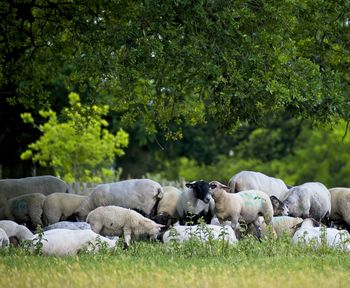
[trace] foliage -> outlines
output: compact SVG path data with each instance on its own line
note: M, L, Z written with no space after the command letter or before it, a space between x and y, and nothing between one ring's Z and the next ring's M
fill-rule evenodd
M104 179L115 176L112 167L114 162L115 156L120 156L124 154L123 148L128 145L128 135L125 131L121 129L114 135L108 132L106 128L109 124L102 118L108 113L108 106L100 106L94 105L90 107L81 104L79 95L72 92L69 96L70 107L63 110L61 122L54 111L50 110L40 110L39 114L46 119L46 123L36 126L42 133L41 137L35 142L29 145L27 150L21 155L21 159L32 159L32 161L37 162L44 166L48 165L54 168L55 174L62 177L67 182L79 181L92 182L100 182ZM35 124L33 119L30 113L24 113L21 115L24 122Z

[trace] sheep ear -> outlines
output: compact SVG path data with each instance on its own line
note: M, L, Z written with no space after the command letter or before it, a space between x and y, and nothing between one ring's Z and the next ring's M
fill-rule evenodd
M230 192L231 190L231 188L225 185L221 185L223 186L221 188L225 190L226 192Z
M184 185L188 188L193 188L193 187L195 183L195 181L188 183L187 183Z

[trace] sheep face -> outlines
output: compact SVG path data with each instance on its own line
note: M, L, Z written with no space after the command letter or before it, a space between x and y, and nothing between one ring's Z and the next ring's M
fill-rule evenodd
M282 216L284 212L285 213L288 213L288 211L285 211L285 208L282 201L280 201L277 197L273 196L270 196L270 198L273 208L274 212L274 216ZM287 206L286 209L288 209ZM286 215L285 215L283 216L288 216Z
M214 200L216 200L221 197L222 194L226 192L224 191L229 192L231 188L217 181L212 181L209 183L210 191L210 192Z
M209 192L209 183L203 180L198 180L200 181L194 181L190 183L186 183L186 187L192 189L195 197L201 200L205 203L208 204L212 198Z

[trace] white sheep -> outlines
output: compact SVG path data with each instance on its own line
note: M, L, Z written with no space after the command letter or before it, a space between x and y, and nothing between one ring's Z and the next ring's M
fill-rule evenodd
M345 222L348 228L349 226L350 228L350 188L345 188L340 187L336 188L333 188L329 189L331 197L331 209L330 220L332 221L341 222Z
M39 235L35 234L32 239L34 247L40 240L42 244L42 248L41 252L45 255L62 256L71 255L75 255L79 252L85 249L88 251L92 251L97 252L103 245L107 245L107 248L112 248L116 246L116 241L107 238L97 234L91 230L81 230L59 229L51 229L53 230L45 231L39 238Z
M61 221L44 227L44 231L46 231L54 229L61 229L78 230L82 230L91 229L91 226L86 222L77 222L65 221Z
M287 198L282 202L283 208L283 215L287 216L300 217L304 219L307 218L313 218L320 222L323 218L327 222L331 212L331 196L329 190L322 183L316 182L308 182L298 186L295 186L289 190Z
M229 244L233 244L238 241L234 232L232 228L228 225L220 226L208 224L201 225L187 226L179 225L175 226L168 230L163 234L162 240L165 244L171 241L183 242L192 239L196 239L201 241L206 242L210 239L219 240L224 240Z
M269 196L264 192L257 190L249 190L236 193L229 193L226 191L230 191L230 188L217 181L213 181L209 183L212 196L215 202L215 213L220 222L221 223L227 220L231 221L231 226L235 232L238 227L238 222L240 218L248 224L253 223L258 232L258 238L260 238L260 225L259 216L263 216L266 224L270 224L273 216L273 208Z
M145 235L150 236L151 239L156 239L161 229L164 225L159 224L143 216L139 213L133 210L116 206L102 206L104 207L99 207L89 213L87 217L87 223L91 224L91 229L97 233L106 236L124 236L124 242L126 247L128 247L132 238L137 239Z
M89 212L100 206L114 205L135 210L151 218L155 216L156 211L155 210L157 202L163 197L163 189L159 183L149 179L131 179L113 183L101 184L97 185L82 203L77 212L77 215L80 220L84 221Z
M9 238L6 232L1 228L0 229L0 248L4 247L9 245L10 241L9 242Z
M0 228L4 230L10 240L10 242L17 246L20 242L24 240L28 240L32 239L33 235L33 233L26 227L22 225L20 225L13 221L9 220L1 220L0 223Z
M45 225L49 225L65 220L69 219L72 215L76 213L78 209L87 196L77 195L78 194L60 193L54 193L47 195L43 205L43 221Z
M171 186L165 186L163 187L164 193L162 199L160 199L158 204L156 216L152 219L157 223L165 225L167 227L173 224L178 221L179 217L177 210L177 204L180 198L181 192L178 188Z
M318 227L321 225L317 221L311 218L307 218L300 224L300 227L295 233L292 239L292 244L295 245L299 244L304 245L314 245L318 247L323 244L330 247L341 249L346 251L350 251L350 235L348 231L344 230L338 230L334 228Z
M22 195L12 198L7 201L6 205L0 208L0 219L5 219L14 221L20 224L25 224L33 230L38 226L36 225L44 226L41 219L43 211L43 204L46 196L40 193L34 193Z
M233 176L229 181L228 185L231 189L231 192L238 192L246 190L258 190L264 192L270 196L276 196L279 200L283 201L287 195L288 191L288 188L284 181L280 179L268 176L260 172L248 171L241 171Z

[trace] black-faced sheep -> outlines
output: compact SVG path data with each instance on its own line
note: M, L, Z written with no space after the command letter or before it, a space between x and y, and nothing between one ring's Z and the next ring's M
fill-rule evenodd
M233 193L242 191L247 190L258 190L264 192L268 195L277 197L279 200L283 201L287 195L288 189L287 185L280 179L268 176L264 174L259 172L249 171L241 171L233 176L229 181L228 185Z
M34 193L22 195L12 198L8 200L6 205L0 208L0 219L5 219L14 221L20 224L24 224L32 230L34 230L38 225L43 226L42 220L41 219L43 211L43 204L45 200L46 196L40 193Z
M349 229L350 227L350 188L345 188L339 187L337 188L333 188L329 189L331 196L331 209L330 220L341 224L345 224L346 228Z
M49 225L65 220L70 219L74 213L76 213L78 209L87 196L78 195L74 194L62 193L54 193L47 196L44 202L43 207L43 221L45 225Z
M41 240L42 246L41 252L45 255L61 256L72 255L76 255L80 251L85 250L92 252L97 252L101 248L104 243L108 248L112 248L116 245L116 241L107 238L97 234L91 230L81 230L59 229L52 229L54 230L45 231L42 236ZM39 235L34 235L32 239L35 245L40 239Z
M130 244L131 239L138 239L142 236L150 236L151 239L156 239L163 225L157 223L143 216L139 213L133 210L116 206L102 206L104 207L99 207L90 212L87 217L87 223L91 224L91 229L95 232L104 236L124 236L124 242L127 248Z
M177 212L180 218L179 220L181 225L192 223L193 224L197 224L199 219L203 217L205 222L209 225L214 215L214 210L215 204L209 192L209 183L203 180L198 181L194 181L190 183L186 183L186 187L185 192L181 193L180 198L177 205Z
M217 240L221 240L225 241L229 244L233 244L238 241L234 232L231 227L232 226L227 225L221 226L206 224L202 225L187 226L179 225L175 226L168 230L163 234L162 240L165 244L172 241L181 242L179 243L192 239L196 239L201 241L206 242L210 239Z
M350 251L350 235L348 231L344 230L339 230L332 228L320 227L320 223L315 220L311 218L306 218L300 225L299 223L300 228L298 228L293 237L292 242L293 245L301 244L302 245L315 245L317 247L323 244L330 247L341 249L346 251Z
M85 220L88 213L96 208L101 206L114 205L135 210L146 216L151 218L155 216L158 201L163 197L163 189L159 183L149 179L133 179L116 182L117 183L100 184L91 190L91 194L83 201L76 214L80 220Z
M293 187L289 190L287 198L283 201L282 205L283 209L283 215L288 216L306 218L313 218L320 222L323 218L327 223L331 210L331 196L329 191L322 183L316 182L309 182L298 186Z
M209 183L212 196L215 202L215 214L221 223L227 220L231 221L231 226L235 232L240 218L244 220L248 224L253 223L257 231L258 238L260 238L260 225L259 216L263 216L266 224L270 224L273 216L273 208L269 196L264 192L257 190L249 190L236 193L227 193L231 188L217 181L213 181Z

